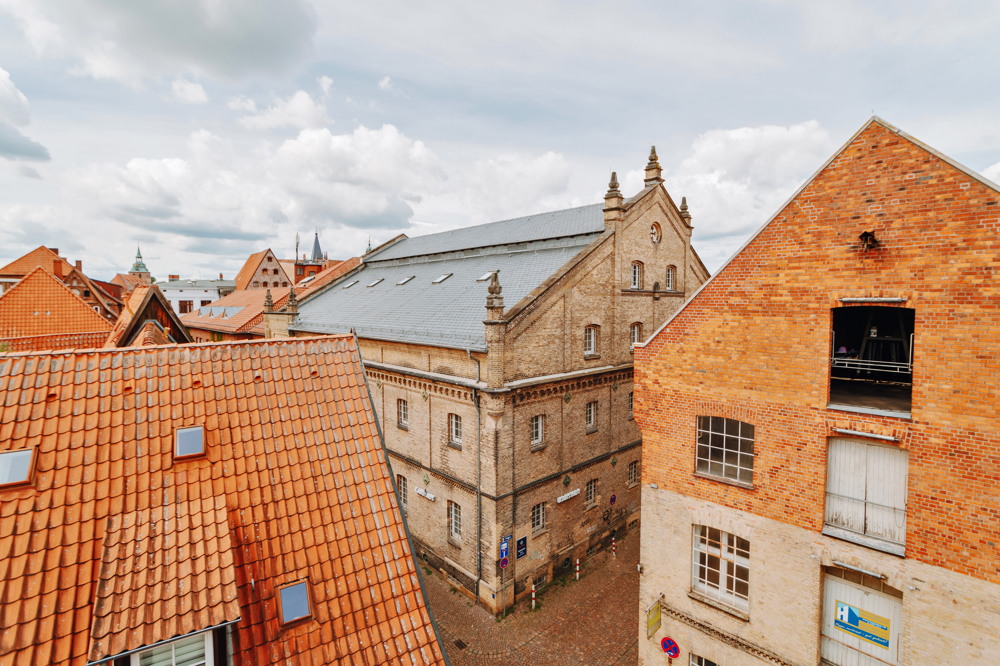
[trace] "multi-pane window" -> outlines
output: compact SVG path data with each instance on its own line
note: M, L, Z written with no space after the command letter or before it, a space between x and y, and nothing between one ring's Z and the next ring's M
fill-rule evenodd
M200 306L203 307L210 305L214 301L208 300L201 300L200 302Z
M630 340L633 345L637 344L642 342L642 323L637 322L630 325Z
M187 314L192 312L193 308L193 300L180 300L179 303L179 314Z
M214 666L213 632L209 631L201 634L179 640L131 655L129 662L131 666Z
M593 401L586 404L585 411L585 419L587 432L597 429L597 409L598 405L597 401Z
M693 570L693 590L722 603L744 611L748 611L749 573L749 559L750 545L748 540L712 527L694 525Z
M462 525L461 520L461 506L449 500L447 506L448 516L449 536L452 540L460 542Z
M717 663L705 658L692 654L690 654L689 666L718 666Z
M546 503L542 502L533 506L531 510L531 517L532 533L536 534L544 530L546 526L545 507Z
M754 445L754 426L737 420L712 416L699 416L697 426L697 439L696 468L698 472L749 484L753 483Z
M399 494L399 499L402 513L406 514L408 506L408 483L406 478L402 475L397 475L397 486Z
M587 482L586 489L586 503L588 506L593 505L597 499L598 479L592 479Z
M889 542L886 546L892 552L902 555L902 548L905 542L908 462L908 451L894 446L883 445L842 438L830 439L827 477L825 522L833 536L849 539L853 535Z
M666 291L673 291L675 287L675 269L672 265L666 268L664 287Z
M408 424L408 402L403 399L397 399L397 422L399 427L407 428Z
M448 414L449 434L449 441L451 444L460 445L462 440L462 424L461 417L455 414Z
M629 400L628 404L629 414L629 419L633 418L634 412L634 392L629 392Z
M638 461L631 461L628 467L628 482L630 486L638 483L639 479L638 469L639 463Z
M584 351L585 355L592 355L597 353L597 331L596 327L591 326L584 329Z
M531 418L531 446L533 447L542 445L544 442L544 425L545 415L536 415Z
M642 289L643 281L643 266L641 262L633 262L631 268L631 282L630 284L632 289Z

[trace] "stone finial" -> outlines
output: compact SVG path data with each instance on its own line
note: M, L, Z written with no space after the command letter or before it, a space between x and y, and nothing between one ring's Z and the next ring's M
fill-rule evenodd
M616 172L612 172L609 184L609 189L605 196L605 206L603 210L606 230L615 230L617 222L621 219L624 211L623 205L624 201L622 194L620 190Z
M294 286L290 290L288 300L285 308L285 312L289 314L297 314L297 300L295 295Z
M272 296L269 287L266 292L266 295L264 303L264 313L272 313L274 312Z
M619 189L619 185L616 172L612 172L611 179L609 183L609 189L605 197L606 200L610 198L623 197Z
M679 206L680 215L690 227L690 221L692 216L688 210L688 206L686 201L686 197L682 197L682 201L680 207Z
M652 145L648 163L645 168L645 177L644 182L647 187L663 182L661 176L662 170L656 153L655 146Z
M492 273L488 289L488 293L486 306L488 309L497 308L502 309L504 307L502 293L502 288L499 282L499 270Z

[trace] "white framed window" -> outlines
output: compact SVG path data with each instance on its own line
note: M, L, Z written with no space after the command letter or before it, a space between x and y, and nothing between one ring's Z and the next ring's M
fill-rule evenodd
M673 291L675 288L675 266L668 266L666 269L665 276L664 289L667 291Z
M384 278L378 278L372 282L367 285L368 288L376 286L378 284L384 280Z
M396 478L399 495L400 506L401 510L404 515L407 513L408 503L408 483L406 477L398 474Z
M633 461L629 463L628 470L628 482L630 486L637 484L639 481L639 471L638 469L639 465L639 461Z
M214 666L213 631L208 631L201 634L182 639L144 651L130 655L130 666Z
M453 541L461 542L461 532L462 528L461 517L461 507L456 503L448 500L447 508L448 514L449 536Z
M697 428L696 470L700 473L749 484L753 484L754 446L755 427L751 424L744 423L737 420L714 416L698 416Z
M546 526L546 517L545 515L546 503L542 502L533 506L531 510L531 517L532 533L537 534L545 530Z
M34 465L33 448L0 452L0 486L22 484L30 482Z
M586 500L586 504L589 506L593 505L597 500L598 479L592 479L587 482L585 494Z
M416 276L407 276L398 281L397 281L396 285L399 286L399 285L403 285L412 280Z
M447 279L453 274L451 273L445 273L440 276L434 280L433 279L432 284L439 284L443 282Z
M457 445L461 445L462 439L462 421L460 416L455 414L448 414L449 432L449 443Z
M597 354L597 328L594 326L589 326L584 329L584 351L585 355L593 355Z
M642 342L642 325L639 321L630 325L630 341L632 345L637 344Z
M406 428L408 427L408 402L404 399L397 399L397 422L399 427Z
M342 287L342 289L347 289L356 284L360 281L357 280L353 280Z
M586 404L585 411L585 422L587 431L592 431L597 429L597 411L598 405L597 401L593 401Z
M544 429L545 415L536 415L531 418L530 426L531 428L531 447L541 446L544 442Z
M905 547L908 467L908 451L894 446L878 444L844 438L831 438L829 446L824 533L854 541L902 555Z
M695 591L726 605L745 611L749 610L748 598L749 590L750 541L718 529L700 525L694 525L693 567L692 586Z
M705 658L689 653L689 666L718 666L717 663Z
M486 281L490 281L492 277L493 273L493 271L486 273L478 278L475 280L481 282Z
M643 282L643 264L640 262L633 262L631 266L631 279L630 283L631 289L642 290Z

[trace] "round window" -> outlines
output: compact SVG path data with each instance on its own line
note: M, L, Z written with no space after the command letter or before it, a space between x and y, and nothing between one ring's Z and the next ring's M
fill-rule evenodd
M650 228L650 237L653 243L658 243L661 239L661 231L660 227L657 223L653 223Z

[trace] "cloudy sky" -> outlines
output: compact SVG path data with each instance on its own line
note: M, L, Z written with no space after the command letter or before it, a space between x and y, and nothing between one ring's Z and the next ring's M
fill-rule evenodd
M329 256L348 257L402 232L414 235L602 200L610 170L617 170L627 196L638 189L650 144L656 144L670 193L687 197L694 217L696 249L714 270L873 112L991 178L1000 179L1000 2L870 2L799 0L692 2L384 2L314 2L295 0L0 0L0 265L43 243L84 264L89 275L106 278L129 268L137 243L154 275L233 276L249 253L268 247L284 258L293 255L296 232L309 242L316 229Z

